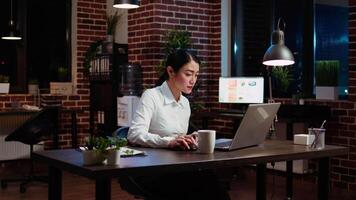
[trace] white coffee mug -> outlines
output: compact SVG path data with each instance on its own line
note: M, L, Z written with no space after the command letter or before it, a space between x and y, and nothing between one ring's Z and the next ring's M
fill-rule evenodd
M214 151L215 144L216 132L215 130L198 130L198 152L201 153L213 153Z

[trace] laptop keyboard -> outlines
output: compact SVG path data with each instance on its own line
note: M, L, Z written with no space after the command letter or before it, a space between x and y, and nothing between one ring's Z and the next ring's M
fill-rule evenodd
M231 145L232 141L224 141L226 142L217 143L215 144L215 148L220 148L229 147Z

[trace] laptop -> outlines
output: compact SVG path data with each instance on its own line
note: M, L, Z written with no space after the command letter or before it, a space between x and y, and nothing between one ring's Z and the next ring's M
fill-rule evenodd
M216 140L215 147L216 150L222 150L227 151L239 149L258 145L263 143L272 124L278 110L280 106L280 103L270 103L268 104L251 104L249 105L245 114L239 126L233 139L220 138Z

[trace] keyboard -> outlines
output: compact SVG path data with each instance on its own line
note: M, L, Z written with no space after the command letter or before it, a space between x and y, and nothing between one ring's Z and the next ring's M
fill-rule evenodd
M228 141L218 142L215 144L215 148L227 148L231 145L232 141L232 140Z

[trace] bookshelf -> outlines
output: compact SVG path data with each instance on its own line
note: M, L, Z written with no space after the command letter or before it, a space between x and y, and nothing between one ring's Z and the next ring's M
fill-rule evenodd
M90 91L90 117L89 122L90 124L89 129L91 135L108 135L112 133L117 127L117 98L119 95L119 85L120 81L119 70L119 66L123 64L128 62L127 44L119 44L115 43L113 46L113 52L111 53L106 52L98 53L90 63L91 67L89 69Z

